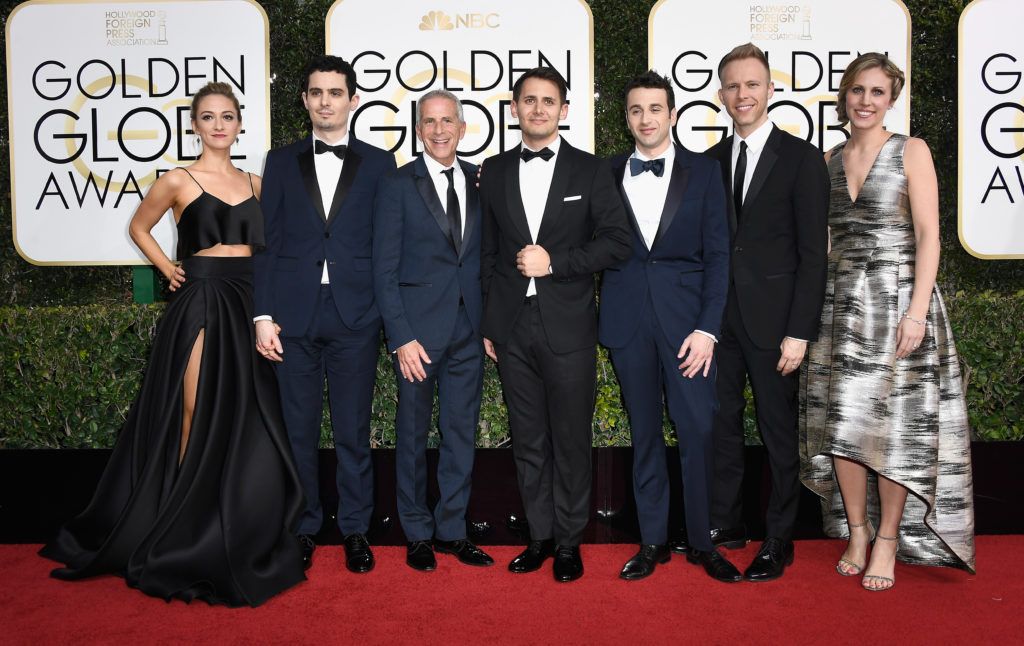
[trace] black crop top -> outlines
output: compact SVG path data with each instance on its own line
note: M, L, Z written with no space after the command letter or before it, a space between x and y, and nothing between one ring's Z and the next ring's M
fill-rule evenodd
M231 205L207 192L187 170L183 168L202 190L201 194L184 208L177 224L178 241L177 246L177 257L179 261L191 256L197 252L218 244L250 244L255 251L265 248L264 225L262 211L254 193L251 197L235 205ZM251 189L253 180L249 175Z

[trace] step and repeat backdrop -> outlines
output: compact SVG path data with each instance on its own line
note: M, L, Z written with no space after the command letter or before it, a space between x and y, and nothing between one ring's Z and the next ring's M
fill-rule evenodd
M191 96L209 80L230 83L243 104L243 132L234 155L239 168L259 173L269 142L269 22L259 3L249 0L90 1L31 0L14 9L7 22L8 115L11 137L11 184L14 244L22 257L35 264L142 264L146 262L127 236L127 221L158 174L193 161L199 152L187 118ZM356 136L394 152L400 165L421 153L414 132L416 98L431 89L445 88L462 97L468 128L459 153L475 162L519 144L518 127L509 110L512 84L524 70L540 65L555 67L568 81L570 109L561 133L575 145L594 152L594 28L590 7L582 0L401 2L382 7L380 0L338 0L325 16L326 52L349 59L357 70L361 102L350 123ZM651 9L648 33L649 66L673 79L679 116L675 138L690 149L704 150L730 132L731 124L718 99L717 61L735 45L752 41L768 54L776 89L769 113L778 125L826 150L848 136L835 119L835 97L843 68L866 50L886 52L907 74L907 87L886 119L889 129L909 133L911 19L900 0L863 0L855 6L830 0L782 2L662 0ZM1024 106L1024 45L1015 32L1024 21L1024 4L1016 0L976 0L964 10L960 23L959 208L960 238L967 251L982 258L1024 258ZM174 253L174 226L169 214L153 232L166 252Z

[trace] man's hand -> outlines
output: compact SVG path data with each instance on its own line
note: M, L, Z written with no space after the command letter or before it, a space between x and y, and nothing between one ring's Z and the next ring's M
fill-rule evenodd
M715 343L709 336L694 331L684 341L677 355L679 359L687 358L677 367L685 377L692 378L703 369L703 376L708 377L712 361Z
M283 362L283 348L279 338L280 326L270 320L260 320L255 322L256 347L258 352L265 358L278 362Z
M486 355L490 358L497 363L498 361L494 347L494 346L491 340L483 337L483 345Z
M788 375L798 369L803 360L806 350L807 342L785 337L780 346L781 356L776 368L783 376Z
M422 382L427 376L422 363L430 364L432 362L422 346L418 341L413 340L398 348L396 352L401 373L410 382L418 381Z
M538 245L527 245L517 253L516 260L516 266L523 276L531 278L536 278L549 275L549 268L551 264L548 252L542 247Z

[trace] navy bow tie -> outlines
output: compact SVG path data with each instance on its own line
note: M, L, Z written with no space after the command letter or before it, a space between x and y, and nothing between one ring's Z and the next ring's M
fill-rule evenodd
M524 147L521 151L520 157L524 162L528 162L535 158L539 157L545 162L550 160L555 154L555 152L546 147L538 151L533 151Z
M344 159L347 150L347 146L343 144L335 145L330 145L318 139L315 142L314 148L315 154L320 154L328 152L332 152L338 159Z
M653 172L657 177L662 177L664 172L665 160L661 158L646 161L634 157L629 159L631 176L636 176L648 171Z

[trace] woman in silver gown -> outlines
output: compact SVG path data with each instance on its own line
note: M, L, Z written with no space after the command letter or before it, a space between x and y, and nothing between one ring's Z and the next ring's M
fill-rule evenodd
M935 284L940 251L937 179L926 142L885 131L883 120L904 86L904 75L885 55L870 52L855 59L842 76L837 106L840 123L849 124L851 137L825 154L831 178L829 274L819 342L811 344L801 390L801 480L822 498L825 533L850 539L835 569L845 577L863 574L862 587L875 592L893 587L895 562L951 566L974 572L973 497L968 423L957 354L943 301Z

